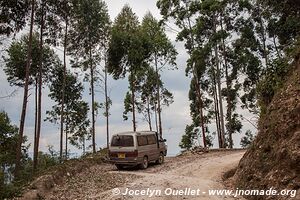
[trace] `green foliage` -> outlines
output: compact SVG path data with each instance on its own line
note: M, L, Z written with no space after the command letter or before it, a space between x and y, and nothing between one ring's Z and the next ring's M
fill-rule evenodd
M283 45L288 48L292 47L294 43L296 38L299 37L300 33L300 15L299 11L300 9L300 5L299 1L289 0L285 1L267 0L266 1L258 0L258 1L261 5L266 7L266 9L270 10L271 13L276 16L276 20L274 20L272 24L272 28L274 28L273 33L279 37L279 42Z
M128 120L128 113L133 111L132 104L133 106L132 99L132 94L128 91L125 96L124 101L124 105L123 118L125 121Z
M202 137L202 134L200 132L200 127L197 127L193 124L186 126L185 133L186 134L182 135L181 141L179 144L180 148L184 149L189 150L192 148L197 146L197 140ZM206 138L207 147L212 147L213 145L213 136L209 134L208 129L206 129Z
M139 96L136 100L137 108L138 112L142 114L143 116L146 121L150 120L145 116L152 113L156 108L156 104L158 103L157 92L157 84L159 85L160 95L160 104L164 106L169 106L172 102L173 104L173 97L172 93L167 90L164 86L163 83L160 78L152 67L148 66L149 67L144 67L147 69L143 73L138 75L139 80L137 81L140 85L137 85L137 92ZM129 103L132 101L126 101Z
M24 35L19 41L14 41L11 45L7 51L7 56L2 58L5 60L4 71L6 73L8 81L11 85L14 85L22 87L25 81L25 68L27 59L28 43L28 35ZM39 44L39 35L34 33L32 40L32 61L30 69L30 75L29 84L35 84L37 79L40 60L41 53L43 53L43 81L48 82L51 74L51 70L56 68L61 63L58 57L55 53L49 46L45 45L41 51Z
M28 0L16 0L12 1L2 0L0 2L0 14L1 18L0 29L0 35L5 35L9 36L10 34L15 33L21 30L26 24L26 15L28 14L30 1Z
M183 137L182 138L181 141L179 145L182 149L186 149L188 150L192 148L194 144L194 140L196 137L196 135L194 131L193 132L194 126L192 125L187 125L185 130L185 134L181 136Z
M0 113L0 199L10 198L20 191L22 184L28 181L30 176L30 168L29 164L28 164L30 160L27 153L28 151L28 146L24 146L24 144L27 140L26 136L23 139L22 151L21 166L20 176L18 180L15 180L14 175L14 168L15 164L14 164L16 157L16 148L18 140L18 129L16 126L12 125L8 116L3 110Z
M64 124L66 133L71 136L69 138L71 144L84 150L85 140L90 139L90 133L88 129L90 122L87 118L89 108L87 103L82 100L83 85L79 81L77 77L69 72L67 72L66 77L66 86L64 94L65 98ZM64 68L60 67L56 69L51 78L50 92L49 97L57 103L52 107L52 110L46 112L47 116L46 120L56 124L60 119L61 114L62 92L63 69Z
M38 154L38 161L39 165L38 167L38 171L43 172L50 168L50 167L58 165L60 163L59 161L59 157L58 153L53 150L53 146L48 146L48 149L49 153L45 153L40 151Z
M252 143L255 137L254 136L250 130L247 130L244 137L241 138L241 140L240 144L242 147L243 148L248 148Z
M289 70L290 70L290 66L287 61L288 60L278 58L272 62L270 67L267 72L267 73L264 78L258 84L256 89L257 95L259 102L258 102L261 109L261 115L265 114L267 106L268 106L273 98L273 97L278 90L282 87L287 75Z
M110 116L110 112L109 111L112 105L112 101L110 97L108 97L108 101L103 103L101 103L99 104L99 108L104 110L103 115L103 116L108 117L106 116ZM108 109L108 114L106 111L106 105Z
M108 33L110 25L109 17L107 7L104 1L100 0L76 0L73 6L69 39L70 44L68 49L70 53L74 60L72 60L71 66L81 68L85 71L91 67L95 68L98 63L99 65L100 57L99 52L103 50L103 46L108 37Z
M126 4L116 18L111 31L111 38L109 43L108 56L108 72L113 75L115 79L123 78L127 72L132 73L137 70L135 69L140 67L141 62L145 56L141 55L144 51L142 42L144 41L139 37L140 35L138 31L139 22L137 16L133 12L131 8Z
M150 55L149 62L151 62L155 65L159 65L157 70L162 70L165 65L166 65L171 69L176 69L176 64L175 59L176 61L177 52L174 46L171 42L169 38L167 36L163 27L153 16L149 11L143 18L143 20L140 27L141 31L146 38L147 42L148 42L150 47L149 52L150 50Z

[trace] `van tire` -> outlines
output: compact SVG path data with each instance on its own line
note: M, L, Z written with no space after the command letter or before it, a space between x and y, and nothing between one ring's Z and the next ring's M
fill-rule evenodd
M146 156L144 156L142 164L140 165L141 167L141 169L147 169L148 167L149 162L148 161L148 157Z
M156 164L163 164L164 162L164 154L161 152L159 156L158 160L156 160Z
M118 164L114 165L116 166L118 170L121 170L125 167L122 165Z

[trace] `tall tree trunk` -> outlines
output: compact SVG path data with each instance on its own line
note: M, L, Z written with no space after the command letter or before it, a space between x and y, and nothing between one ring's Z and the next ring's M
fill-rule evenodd
M82 143L83 141L82 145L83 151L83 156L85 153L85 136L83 136L83 140Z
M194 62L192 65L193 76L195 80L196 94L196 102L198 99L198 104L197 104L200 121L202 132L203 145L206 149L206 139L204 118L203 111L203 104L201 92L200 83L196 68L195 67ZM188 19L188 24L190 32L191 38L191 46L192 46L190 50L190 56L195 48L194 39L194 37L192 31L191 22L189 16Z
M219 148L223 148L223 144L222 139L220 127L220 119L218 101L216 82L216 78L215 69L213 66L213 91L214 101L215 115L217 131L218 136L218 140Z
M147 114L149 127L150 131L152 131L152 127L151 118L150 108L149 97L147 97Z
M106 126L107 142L107 150L109 147L109 104L107 82L108 81L107 74L108 73L107 66L108 68L106 57L105 58L105 82L104 80L105 88L105 107L106 117L105 115L106 119Z
M156 102L154 105L154 109L155 119L156 130L158 133L158 122L157 111Z
M39 65L38 82L39 87L38 96L38 118L37 123L38 121L37 127L37 131L34 146L34 152L33 169L37 169L38 161L39 144L41 129L41 117L42 119L41 115L42 93L42 88L43 62L43 43L44 25L44 4L42 0L42 14L40 28L40 42L39 46L40 52Z
M34 137L34 141L36 141L37 133L37 125L38 121L37 123L38 118L37 120L38 116L38 81L36 78L35 82L36 86L35 84L35 122ZM36 76L37 78L37 75Z
M65 127L66 125L65 132L65 160L69 159L68 158L68 137L69 125L70 121L69 123L68 111L66 114L66 122Z
M219 108L221 127L221 135L223 144L222 145L224 149L225 147L225 127L224 122L223 105L222 101L221 86L221 76L219 63L218 48L216 44L214 48L214 49L216 65L217 73L217 77L216 75L217 81L218 92L219 100ZM216 17L214 17L214 33L216 33Z
M31 59L32 47L32 39L33 31L34 15L35 9L34 4L35 6L35 0L31 0L31 20L30 24L29 41L28 46L27 59L25 71L25 82L24 89L23 102L21 116L19 130L19 135L16 153L16 160L15 175L17 178L20 169L20 165L22 152L22 145L23 141L24 129L26 114L27 105L28 97L29 74L30 70Z
M90 61L90 68L91 80L90 84L91 88L92 104L92 139L93 153L96 153L96 149L95 134L95 105L94 82L94 70L92 60L92 52L91 47L89 51Z
M133 126L133 130L135 133L136 129L136 123L135 108L135 88L134 87L136 86L133 86L132 89L132 106L133 120L132 118Z
M199 81L197 84L196 82L197 88L198 96L199 112L200 116L200 120L202 131L203 145L206 149L207 145L206 142L205 125L204 121L203 108L203 103L201 95L200 85Z
M283 57L282 56L277 44L276 41L275 34L273 37L273 43L278 57L279 58Z
M218 56L217 47L215 47L215 53L217 69L217 85L218 89L219 103L219 108L220 120L221 126L220 130L221 130L222 143L222 147L225 148L225 129L224 120L223 105L222 101L221 86L221 81L220 72L219 61Z
M136 129L136 123L135 108L135 74L134 70L131 70L131 76L134 77L131 81L131 91L132 95L131 93L132 108L133 120L132 118L133 126L133 130L135 133Z
M158 65L157 56L155 52L155 67L157 79L156 85L157 93L157 101L158 117L159 133L162 138L163 131L162 133L162 124L161 113L161 109L160 92L160 85L159 83L160 77L158 69Z
M268 69L269 64L268 57L268 53L266 41L266 31L264 25L264 24L261 13L261 8L259 2L257 5L258 9L258 11L260 18L259 22L261 27L260 31L261 33L262 38L263 50L263 56L265 60L266 72Z
M226 91L227 109L227 113L226 117L228 121L227 131L229 139L229 148L233 148L233 141L232 136L233 132L232 123L232 112L233 107L232 103L233 99L231 97L232 81L230 77L229 78L228 66L226 50L225 42L223 36L221 40L222 42L222 50L224 61L225 69L226 87L227 93ZM220 22L221 27L221 31L225 30L223 28L222 16Z
M62 93L61 110L61 114L60 131L60 162L62 162L63 158L63 141L64 123L64 114L65 96L66 78L66 70L67 72L66 65L66 60L67 42L68 25L68 21L69 20L65 19L66 25L65 23L66 28L65 26L64 44L63 61L64 66L63 73L63 81L61 95Z

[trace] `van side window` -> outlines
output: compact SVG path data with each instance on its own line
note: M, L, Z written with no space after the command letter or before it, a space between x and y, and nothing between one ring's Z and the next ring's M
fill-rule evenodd
M138 146L144 146L148 144L147 139L147 137L145 136L137 136L138 144Z
M149 146L151 144L156 144L157 143L156 140L156 136L154 135L147 135L148 142Z

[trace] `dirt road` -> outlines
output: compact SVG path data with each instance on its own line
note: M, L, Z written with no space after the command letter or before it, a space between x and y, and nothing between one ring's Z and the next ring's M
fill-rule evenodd
M136 200L149 199L150 195L152 200L187 199L197 199L201 200L218 199L234 199L233 197L225 196L213 196L208 194L208 191L212 189L225 189L221 182L221 178L223 173L237 166L239 161L243 155L245 151L227 151L223 152L215 152L199 155L192 155L174 158L167 158L163 165L155 165L151 166L146 170L131 170L119 171L115 170L108 172L117 175L123 174L130 175L139 175L141 178L130 181L118 188L105 191L91 197L93 198L106 200L115 199L121 200L122 199L131 199ZM181 189L184 195L179 195ZM137 195L129 195L134 192ZM143 190L145 194L140 194ZM194 190L194 194L190 191ZM172 196L168 194L173 193ZM127 195L121 195L125 193Z

